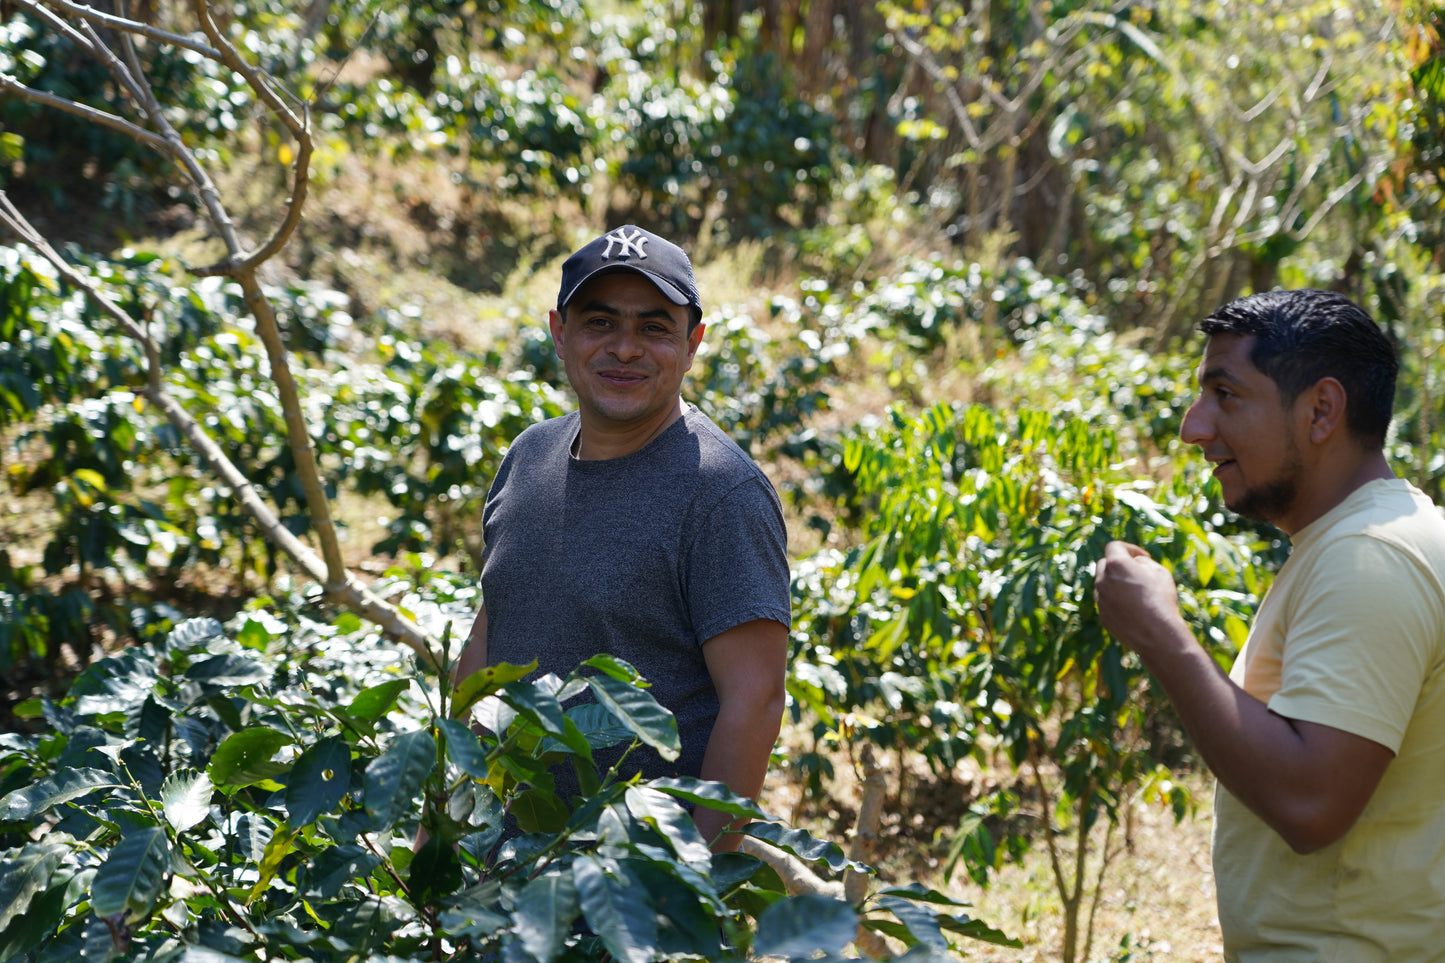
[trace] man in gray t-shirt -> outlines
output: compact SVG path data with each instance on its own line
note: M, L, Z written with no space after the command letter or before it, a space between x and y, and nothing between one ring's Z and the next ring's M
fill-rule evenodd
M517 438L497 471L484 512L483 604L457 668L460 679L488 664L539 662L539 671L564 676L592 654L608 653L633 663L652 684L651 693L677 717L683 754L670 764L649 751L628 756L629 769L649 778L677 773L721 781L737 794L757 797L781 722L789 622L789 574L781 506L769 481L751 460L700 412L681 401L681 384L703 337L700 300L689 261L680 248L657 236L629 225L584 245L564 263L558 306L548 318L554 344L579 403L577 412L533 426ZM721 813L699 808L694 819L716 848L734 848L737 836L719 836L728 819Z

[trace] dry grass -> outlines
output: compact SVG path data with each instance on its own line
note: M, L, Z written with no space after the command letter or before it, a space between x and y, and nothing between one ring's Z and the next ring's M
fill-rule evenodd
M1116 828L1109 842L1111 854L1095 910L1091 950L1085 958L1081 931L1079 963L1150 960L1165 963L1193 963L1221 958L1209 853L1211 778L1200 773L1180 777L1201 807L1178 823L1169 809L1145 802L1135 805L1127 825ZM976 785L1010 777L1006 773L958 772L952 782L938 783L919 765L900 767L895 758L884 761L891 785L871 863L878 869L879 884L923 883L973 906L969 913L1024 943L1018 950L964 941L962 959L982 963L1040 963L1061 960L1065 912L1042 840L1020 862L1004 866L985 887L976 884L960 869L946 880L941 873L950 831L966 808ZM835 774L821 799L806 797L793 769L776 766L762 799L763 808L847 849L861 788L849 761L841 754L833 759ZM1104 828L1094 832L1088 868L1091 880L1097 878ZM788 755L799 751L802 741L796 732L784 731L783 744ZM1079 925L1087 925L1087 904Z
M1185 963L1220 959L1221 951L1209 857L1209 808L1175 823L1172 813L1159 806L1141 805L1136 812L1132 840L1112 861L1106 872L1097 910L1090 961L1152 960ZM965 959L1001 963L1039 963L1058 959L1063 935L1062 905L1041 846L1022 864L1005 868L986 890L970 883L954 887L954 893L976 905L976 915L1026 943L1019 951L989 947ZM1205 792L1203 778L1195 791Z

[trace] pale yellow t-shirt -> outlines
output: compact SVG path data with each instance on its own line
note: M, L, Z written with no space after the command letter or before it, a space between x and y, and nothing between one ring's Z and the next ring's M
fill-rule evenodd
M1226 960L1315 963L1427 963L1445 960L1445 521L1427 497L1400 479L1371 481L1295 536L1291 556L1266 594L1230 678L1282 716L1336 727L1385 745L1396 754L1357 823L1337 843L1301 856L1221 786L1216 788L1213 859Z

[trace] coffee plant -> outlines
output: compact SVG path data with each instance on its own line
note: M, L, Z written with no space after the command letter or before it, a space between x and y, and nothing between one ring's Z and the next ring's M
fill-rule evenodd
M950 834L947 863L984 884L1004 859L1040 842L1048 847L1065 913L1065 959L1075 959L1089 890L1082 864L1095 825L1114 824L1150 787L1168 786L1164 800L1181 816L1190 802L1167 777L1180 754L1166 701L1139 662L1105 634L1092 601L1092 572L1108 540L1122 539L1146 546L1181 582L1184 611L1205 643L1224 660L1243 640L1251 607L1250 544L1211 533L1196 518L1204 498L1188 490L1193 475L1181 472L1179 483L1150 491L1121 470L1114 433L1086 420L1035 410L937 405L914 416L898 408L843 438L843 461L853 480L861 542L848 552L826 551L796 569L799 640L789 684L795 710L807 709L817 743L870 741L924 759L938 781L952 782L957 765L968 757L1019 776L973 796L966 815ZM1059 848L1068 835L1080 862L1071 869ZM1038 822L1018 818L1026 799ZM819 766L821 755L802 758L804 770ZM816 783L827 773L804 771Z
M793 959L841 958L861 927L897 940L910 960L951 960L957 939L1012 942L963 912L961 904L925 887L878 885L859 906L819 893L789 896L770 865L744 853L711 854L687 810L699 804L752 820L747 835L829 874L868 868L849 862L836 846L779 823L720 785L686 777L641 781L591 766L595 749L645 743L670 758L678 751L676 724L629 665L599 655L566 677L522 682L531 667L493 666L453 687L446 674L423 675L348 617L329 623L254 609L228 629L211 618L182 620L150 612L151 640L98 661L81 673L63 698L32 703L33 731L0 737L0 957L30 961L180 959L236 960L503 959L549 963L554 960ZM586 798L558 799L548 768L570 764L580 775ZM432 578L429 601L454 613L461 593Z

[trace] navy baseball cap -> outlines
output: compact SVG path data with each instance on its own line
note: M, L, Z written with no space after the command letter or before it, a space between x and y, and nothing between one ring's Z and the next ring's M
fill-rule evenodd
M688 306L701 313L700 297L689 258L681 248L666 239L638 227L627 225L612 230L579 249L564 262L557 309L561 311L581 287L590 279L601 274L628 271L643 275L655 285L662 294L675 304Z

